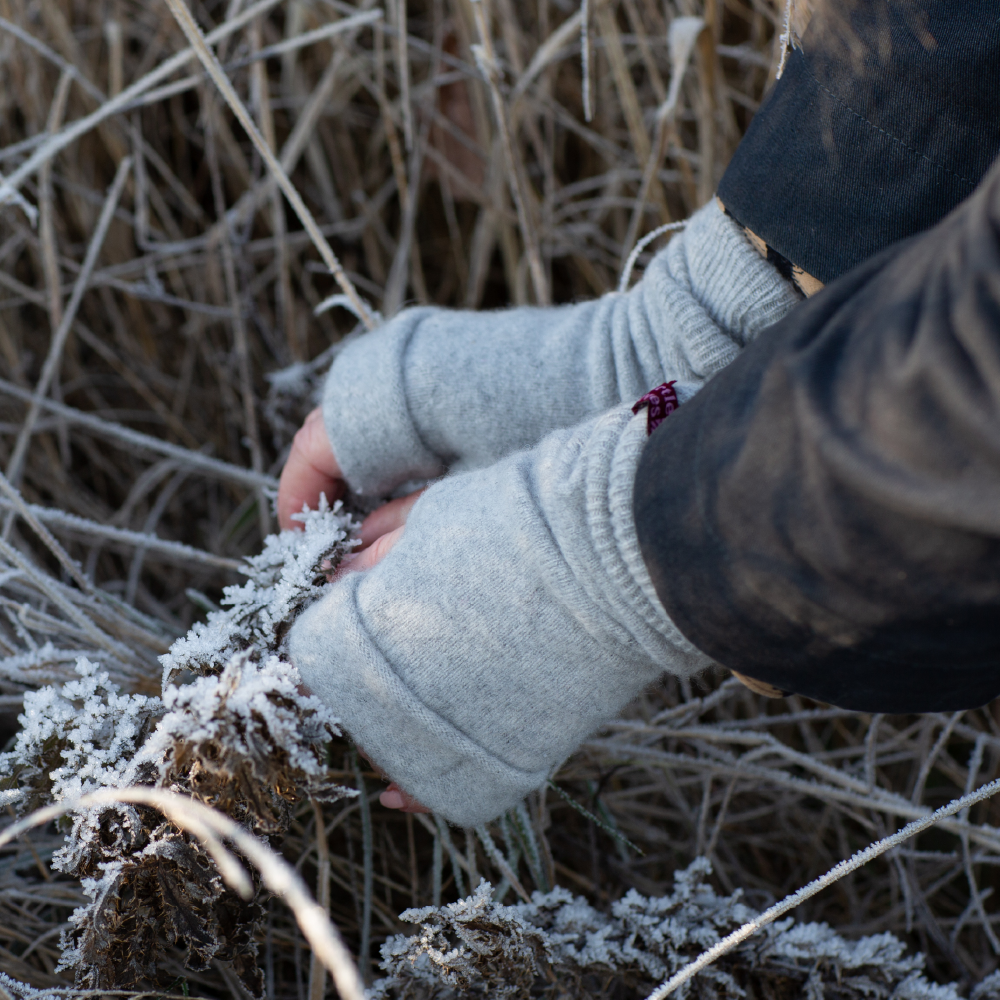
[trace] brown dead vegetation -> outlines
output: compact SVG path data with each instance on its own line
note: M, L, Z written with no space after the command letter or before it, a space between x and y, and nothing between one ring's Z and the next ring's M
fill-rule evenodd
M237 559L257 552L273 523L267 496L332 353L358 323L345 308L316 311L340 286L216 87L192 59L31 167L0 214L0 462L13 488L1 491L0 712L9 738L24 691L71 678L75 651L114 651L116 680L132 693L159 691L158 656L236 580ZM588 298L613 289L636 239L659 225L684 218L710 195L775 71L783 12L768 0L589 0L582 15L575 1L389 0L385 9L330 0L282 0L252 17L214 46L223 68L364 302L387 317L412 302L476 308ZM995 707L946 717L869 717L792 699L772 703L719 676L694 687L668 682L583 748L556 779L562 791L602 822L596 825L551 788L533 797L523 818L539 842L537 858L511 819L491 827L492 853L474 836L372 806L381 784L337 741L330 752L331 779L361 789L361 797L322 807L303 800L283 820L283 853L304 875L371 975L380 939L405 930L399 911L467 894L483 874L508 895L561 884L603 908L633 886L650 897L670 892L674 871L705 854L723 891L743 887L757 908L800 886L858 848L999 773L1000 734ZM65 130L113 101L187 45L167 4L126 0L0 0L0 173L14 177ZM932 976L974 984L995 968L1000 949L989 908L1000 860L997 807L987 802L852 875L802 909L848 936L891 930L927 953ZM0 970L36 987L70 987L58 965L60 931L82 896L78 884L49 868L63 833L48 827L0 853ZM291 916L274 900L264 903L256 940L261 984L268 997L322 1000L326 980ZM172 948L143 976L158 993L243 997L234 950L197 971ZM190 8L205 32L238 18L252 5L235 0ZM688 61L670 49L669 28L680 16L704 19ZM100 590L99 612L83 612L77 595ZM70 558L61 564L41 532L54 534ZM142 965L145 941L120 961ZM677 102L660 116L675 79Z

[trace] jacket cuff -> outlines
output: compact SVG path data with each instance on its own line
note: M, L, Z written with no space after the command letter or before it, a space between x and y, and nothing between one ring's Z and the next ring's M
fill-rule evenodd
M690 218L683 243L691 292L709 316L739 348L745 348L763 330L777 322L801 301L802 297L794 284L781 276L774 264L765 259L749 241L743 228L721 208L717 198ZM708 370L719 370L724 363Z

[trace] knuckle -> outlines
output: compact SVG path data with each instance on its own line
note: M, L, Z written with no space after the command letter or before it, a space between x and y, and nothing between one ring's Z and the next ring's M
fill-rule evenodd
M293 439L291 455L306 449L311 433L309 425L305 424L296 431Z

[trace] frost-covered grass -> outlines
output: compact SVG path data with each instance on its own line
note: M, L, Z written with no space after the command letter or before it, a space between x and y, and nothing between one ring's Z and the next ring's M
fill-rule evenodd
M656 688L567 762L555 782L581 812L550 788L478 833L384 811L372 803L380 780L357 759L327 710L302 695L280 647L289 621L325 584L324 564L344 551L345 514L325 513L294 540L271 537L270 494L290 442L344 337L364 335L345 302L302 221L272 190L259 150L192 60L160 72L188 43L166 6L129 0L7 0L0 8L0 171L17 182L24 202L0 207L0 464L0 719L4 818L99 787L172 788L218 807L297 866L370 975L380 945L413 934L400 912L474 897L456 912L521 915L483 920L484 971L466 954L470 989L627 997L673 967L666 947L623 931L627 900L674 921L675 875L705 855L717 904L759 911L870 842L998 774L1000 729L994 708L945 717L871 718L791 699L771 704L719 676ZM635 240L706 201L772 75L785 4L770 0L620 0L573 2L492 0L481 23L466 0L393 0L384 4L282 0L270 6L211 0L190 5L234 87L363 299L387 317L408 302L474 307L587 298L615 288ZM323 1000L324 977L288 911L260 890L247 902L224 885L201 844L148 806L120 805L71 817L0 849L0 976L0 997L68 994L76 983L245 999L240 981L274 1000ZM918 951L925 953L927 982L958 982L957 993L989 999L1000 947L991 910L1000 875L998 806L983 803L856 872L804 905L784 934L825 922L840 950L894 934L871 978L874 992L902 989ZM775 929L718 965L753 996L835 996L854 975L814 951L746 966ZM675 65L667 31L679 16L704 20L703 42ZM424 915L429 940L443 954L459 940L453 917ZM406 976L388 991L416 996L449 988L442 980ZM496 76L484 80L471 47L492 49ZM673 124L653 113L679 80ZM605 959L582 958L597 940L611 942ZM695 991L721 989L714 973L695 980ZM474 894L483 876L495 887L491 900ZM533 892L550 901L529 920ZM501 954L524 947L517 971ZM589 66L589 121L581 65Z
M356 520L323 502L320 510L301 514L303 530L268 537L263 552L247 561L247 582L226 588L222 608L177 641L163 657L163 688L160 697L122 693L106 671L82 656L75 665L78 679L25 694L21 728L11 751L0 755L1 782L19 815L48 804L72 800L99 789L147 785L183 792L225 813L255 835L280 839L288 830L293 805L302 798L331 803L357 794L329 779L325 745L340 732L330 708L303 690L297 671L283 656L282 640L297 612L327 586L327 572L354 544ZM88 901L73 912L61 937L59 970L71 971L78 986L134 989L155 982L167 945L182 947L185 965L196 971L219 959L227 961L254 996L262 995L264 984L255 941L263 911L257 899L244 900L224 885L205 846L148 808L123 804L77 812L70 822L64 846L53 855L52 869L79 880Z
M493 902L493 886L483 880L473 896L442 906L404 911L401 919L420 926L417 934L393 936L382 947L382 967L387 974L372 990L378 1000L400 997L443 998L459 996L524 997L542 995L602 996L625 989L648 991L736 928L758 915L742 901L742 891L720 897L709 882L711 863L702 857L676 873L674 890L667 896L648 898L631 889L605 913L563 888L534 893L530 902L506 906ZM905 945L889 932L848 941L825 923L800 923L787 919L767 927L764 932L707 970L681 993L714 1000L754 996L847 997L904 1000L960 1000L954 985L940 986L925 979L922 955L907 955ZM1000 996L1000 974L994 974L974 991L975 1000Z

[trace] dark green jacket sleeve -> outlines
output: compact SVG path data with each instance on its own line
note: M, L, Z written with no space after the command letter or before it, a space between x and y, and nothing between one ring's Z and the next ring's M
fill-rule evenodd
M694 644L725 666L786 689L852 709L877 712L944 711L979 706L1000 694L1000 167L993 167L975 193L932 230L888 250L840 278L757 339L739 358L656 430L645 448L637 475L634 504L640 546L660 598L673 621Z

